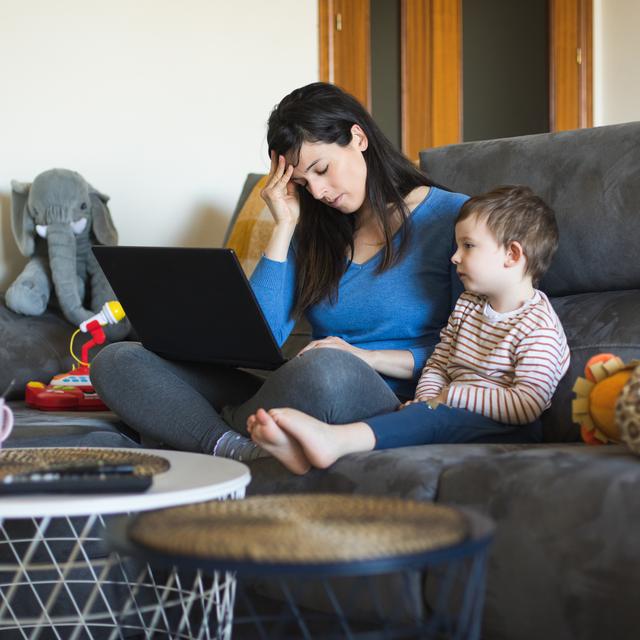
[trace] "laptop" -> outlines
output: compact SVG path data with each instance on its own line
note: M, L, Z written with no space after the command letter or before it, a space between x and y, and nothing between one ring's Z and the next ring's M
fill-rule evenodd
M275 369L286 361L274 337L234 251L230 249L108 246L93 246L92 250L140 340L147 349L169 359L204 362L258 369Z

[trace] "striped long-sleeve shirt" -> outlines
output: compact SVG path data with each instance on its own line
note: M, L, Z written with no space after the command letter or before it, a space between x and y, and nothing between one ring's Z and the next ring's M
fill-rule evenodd
M435 399L447 385L446 405L482 414L494 420L508 424L526 424L536 420L549 405L558 383L568 368L570 356L566 338L560 322L546 295L536 290L534 296L521 307L511 312L501 314L494 311L488 303L486 297L467 292L460 296L446 326L440 334L440 341L424 368L416 390L416 399Z

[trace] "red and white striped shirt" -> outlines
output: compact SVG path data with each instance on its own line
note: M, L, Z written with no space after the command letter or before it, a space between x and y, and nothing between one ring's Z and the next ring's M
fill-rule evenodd
M536 289L534 296L521 307L511 312L501 314L494 311L488 303L486 297L466 291L460 296L446 326L439 335L441 339L424 368L416 390L416 399L423 400L434 398L448 385L446 405L479 413L504 424L526 424L536 420L549 405L558 383L568 369L570 354L563 328L546 295Z

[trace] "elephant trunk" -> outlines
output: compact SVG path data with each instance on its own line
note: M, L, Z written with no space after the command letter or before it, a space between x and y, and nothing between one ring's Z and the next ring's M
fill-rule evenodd
M76 237L69 223L55 222L47 225L46 237L48 245L49 259L55 291L62 311L66 319L74 325L78 325L91 316L92 312L83 307L82 297L85 291L80 292L79 283L79 276L77 272L76 251Z

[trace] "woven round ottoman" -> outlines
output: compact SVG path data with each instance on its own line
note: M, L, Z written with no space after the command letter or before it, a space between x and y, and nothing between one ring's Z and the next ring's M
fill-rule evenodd
M479 638L483 600L486 554L493 535L493 525L487 518L450 507L423 502L383 497L304 494L254 497L240 501L211 502L150 512L121 520L109 530L110 542L120 554L132 555L154 566L209 572L235 572L238 579L232 638L323 638L346 637ZM181 621L181 626L190 628L190 637L231 637L231 625L226 629L217 628L212 614L220 604L215 599L192 608L200 614ZM437 586L435 597L430 599L431 607L426 607L422 591L427 570L432 584L435 577Z

